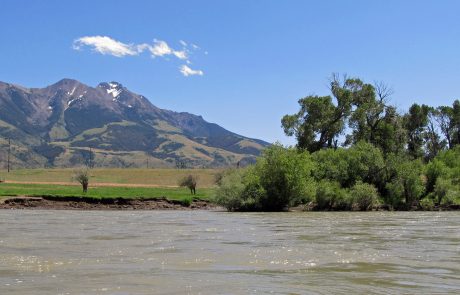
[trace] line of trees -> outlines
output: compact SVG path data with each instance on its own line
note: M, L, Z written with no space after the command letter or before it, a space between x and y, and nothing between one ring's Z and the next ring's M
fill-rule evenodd
M435 107L413 104L406 113L400 113L388 102L393 91L383 83L366 84L359 79L335 76L330 79L330 96L308 96L299 100L300 110L295 114L284 116L281 121L285 133L298 139L296 147L288 148L276 144L268 148L253 166L244 170L228 171L220 179L217 202L231 210L253 210L276 211L300 204L310 204L311 208L321 210L368 210L379 207L405 210L418 208L431 209L441 206L448 207L460 203L460 102L456 99L452 105Z

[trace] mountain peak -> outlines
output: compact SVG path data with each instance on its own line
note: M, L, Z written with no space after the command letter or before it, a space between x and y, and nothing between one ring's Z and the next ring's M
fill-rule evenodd
M143 96L132 92L118 82L113 81L100 83L97 87L91 87L72 79L63 79L45 88L23 88L28 91L10 91L12 84L0 83L0 125L12 127L0 128L0 137L10 137L28 153L15 154L15 161L23 167L44 167L42 165L71 167L84 164L88 155L88 148L93 148L95 165L115 167L141 167L147 158L151 158L159 167L170 167L180 162L186 162L189 167L208 167L233 166L238 162L250 164L268 143L235 134L215 124L207 122L201 116L159 109Z
M115 99L116 98L120 95L124 88L122 84L118 82L114 81L110 82L101 82L98 86L98 88L102 88L106 90L107 93L112 95Z
M53 84L50 86L74 86L78 84L81 84L81 82L77 81L78 80L68 78L64 78Z

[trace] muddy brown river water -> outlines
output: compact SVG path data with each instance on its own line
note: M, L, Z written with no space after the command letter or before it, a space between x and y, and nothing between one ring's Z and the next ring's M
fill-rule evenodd
M282 294L460 294L460 212L426 212L312 213L234 213L202 211L102 211L2 210L0 214L0 294Z

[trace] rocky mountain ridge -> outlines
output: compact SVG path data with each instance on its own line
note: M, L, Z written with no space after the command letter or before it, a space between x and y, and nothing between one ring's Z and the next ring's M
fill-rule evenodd
M148 161L151 167L169 167L177 165L191 167L219 167L251 163L268 143L261 140L248 138L229 131L216 124L205 121L202 117L188 113L165 110L154 105L145 97L131 91L118 82L103 82L94 88L72 79L64 79L45 88L28 88L8 83L0 82L0 161L5 159L7 139L11 138L13 150L10 156L16 167L70 167L82 165L91 165L105 167L145 167Z

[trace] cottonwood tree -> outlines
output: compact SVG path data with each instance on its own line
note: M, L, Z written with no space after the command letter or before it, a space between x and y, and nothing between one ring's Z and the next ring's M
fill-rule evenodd
M345 122L352 110L352 106L354 101L364 96L371 90L368 85L364 84L358 79L348 79L345 77L343 82L337 75L333 75L330 82L330 89L332 96L308 96L299 100L300 110L298 113L291 115L285 115L281 121L285 134L289 136L296 136L298 148L305 149L311 152L317 151L325 147L329 148L333 147L337 147L339 135L343 133Z
M425 134L425 129L428 124L428 116L430 108L426 105L419 105L415 103L409 108L409 112L404 116L404 124L407 131L408 137L408 143L407 147L408 153L413 159L422 158L424 155L424 150L423 150Z
M359 79L345 77L341 80L337 75L333 75L330 84L331 96L308 96L299 100L300 110L297 114L284 116L281 122L286 136L296 136L299 148L314 152L326 147L329 148L337 146L339 136L344 132L347 122L352 134L347 135L344 145L351 145L361 141L372 143L383 150L385 154L391 152L398 152L404 148L405 142L402 120L395 107L386 105L393 92L385 83L378 82L373 85L365 83Z

